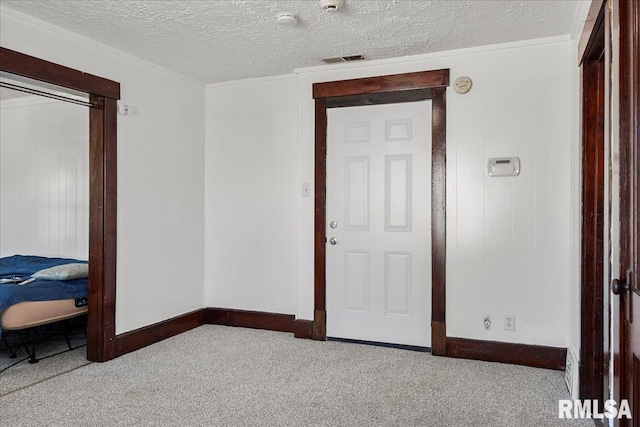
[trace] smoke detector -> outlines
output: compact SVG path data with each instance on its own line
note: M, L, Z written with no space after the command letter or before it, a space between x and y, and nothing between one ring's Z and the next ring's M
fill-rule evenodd
M344 0L319 0L320 7L325 11L329 13L332 13L337 11L344 6L345 3Z
M288 12L282 12L278 14L277 18L277 22L279 25L293 27L293 26L297 25L297 20L296 16L292 13Z

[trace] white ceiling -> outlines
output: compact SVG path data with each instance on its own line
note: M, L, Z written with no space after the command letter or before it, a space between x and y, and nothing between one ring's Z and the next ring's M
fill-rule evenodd
M528 1L504 0L435 0L431 1L385 0L376 1L346 0L346 7L337 13L329 14L322 11L315 0L279 1L267 0L167 1L1 0L1 4L206 83L289 73L295 68L322 65L322 57L364 54L367 59L379 59L570 34L585 1L567 0ZM296 27L282 27L276 24L276 16L283 11L294 12L300 21Z

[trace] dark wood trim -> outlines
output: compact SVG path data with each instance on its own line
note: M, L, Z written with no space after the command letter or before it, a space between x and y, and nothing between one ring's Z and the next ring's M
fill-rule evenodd
M433 355L440 356L447 356L447 349L446 345L447 341L446 332L446 321L431 321L431 351Z
M308 320L296 319L294 322L294 338L312 339L313 335L313 321Z
M604 269L604 228L605 148L605 67L604 60L582 62L583 85L582 134L582 200L581 297L581 342L579 372L579 398L584 399L606 400L603 386L604 362L603 342L605 338L603 329L604 321L603 279Z
M103 356L106 361L116 357L115 345L116 277L117 237L117 105L116 99L104 97L104 146L103 169L104 178L103 185L103 213L104 217L103 226L103 239L102 243L104 247L102 262L103 266L103 297L102 301L103 309L103 339L105 352Z
M598 60L600 55L604 50L604 10L605 0L592 0L589 10L578 45L578 51L579 65L586 60Z
M128 353L156 343L202 325L204 320L204 309L199 309L158 323L137 329L132 331L117 335L115 339L115 355L118 357Z
M446 349L446 296L446 164L446 108L445 87L432 89L432 148L431 205L432 257L432 321L438 327L432 328L432 354L437 355L446 355Z
M89 261L90 268L89 287L89 306L87 336L87 359L94 361L103 361L113 359L116 353L115 341L116 254L117 202L117 105L116 100L120 98L120 87L119 83L56 64L8 49L0 47L0 70L47 83L77 90L88 94L91 102L96 108L89 108L89 159L90 188Z
M105 129L104 116L104 97L91 95L90 102L100 108L89 108L90 141L89 156L90 215L89 220L89 279L87 341L87 356L89 360L96 361L108 360L105 352L104 333L104 286L92 286L97 283L104 283L104 237L103 233L104 227L104 162L105 154L104 135Z
M312 335L313 340L326 340L326 311L317 309L314 312L314 317Z
M327 118L326 103L324 99L315 99L315 175L314 226L314 321L313 338L317 340L326 340L326 329L323 325L325 316L319 312L324 313L326 302L326 237L325 233L326 215L326 176Z
M327 142L327 108L349 106L405 102L409 99L416 100L432 99L432 302L432 350L435 355L446 355L446 325L445 321L446 291L446 87L449 83L449 69L438 70L313 84L313 96L315 100L315 201L314 224L314 303L313 340L326 340L326 164Z
M75 90L89 94L97 95L114 99L120 99L120 84L110 80L67 67L59 65L34 57L30 56L5 48L0 47L0 61L2 70L10 73Z
M295 315L242 310L218 308L204 308L204 323L230 326L269 330L285 332L294 332L294 325Z
M624 281L630 290L616 295L609 294L613 301L612 316L617 317L616 328L612 332L612 340L616 345L614 352L613 399L628 399L634 421L621 421L613 425L630 426L637 426L640 415L640 384L638 358L640 351L640 326L638 325L639 309L637 305L640 297L639 265L640 239L640 4L636 1L621 1L617 2L619 23L619 136L620 190L619 194L620 238L619 277L613 277Z
M632 259L628 236L633 231L630 222L632 209L631 190L632 186L629 168L631 164L631 144L634 123L632 113L633 66L631 40L631 1L618 1L620 34L619 39L619 130L620 188L619 192L620 240L620 261L619 270L620 280L625 278L625 271L631 264ZM629 399L630 395L626 378L633 369L628 363L629 326L627 322L624 296L616 297L609 294L614 299L611 306L616 306L612 314L617 317L618 331L612 330L611 341L617 341L617 348L614 346L612 358L614 364L613 383L613 398L618 400L623 399ZM623 421L619 421L615 426L629 426ZM632 416L638 416L632 411ZM633 400L628 403L633 405Z
M114 351L116 357L131 352L203 325L210 324L268 330L293 333L296 338L312 338L313 322L308 320L296 320L294 315L220 308L204 308L188 313L148 326L115 336Z
M419 89L407 90L396 92L384 93L362 94L329 98L325 99L327 108L333 108L357 106L372 105L378 105L396 103L414 102L432 99L431 89Z
M447 337L447 356L451 357L521 365L547 369L564 370L566 358L566 348L562 348L541 346L468 339Z
M319 83L313 84L313 99L338 97L367 94L391 92L439 87L444 87L449 85L449 69L442 69L423 72L418 72L390 75L372 77Z

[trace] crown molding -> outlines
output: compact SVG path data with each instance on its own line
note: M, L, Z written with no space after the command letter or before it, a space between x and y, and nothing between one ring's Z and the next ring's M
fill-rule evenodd
M294 69L295 74L311 73L338 70L372 67L395 64L407 64L441 58L459 56L487 52L504 50L567 42L571 40L571 35L566 35L512 42L445 51L409 56L367 61L361 61L339 64L325 65Z
M282 74L284 75L268 76L227 81L207 84L205 87L206 90L242 85L248 85L266 83L279 81L296 80L297 78L296 74Z

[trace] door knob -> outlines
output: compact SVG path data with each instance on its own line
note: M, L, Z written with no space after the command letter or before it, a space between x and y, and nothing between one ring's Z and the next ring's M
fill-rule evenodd
M630 285L625 281L623 281L619 279L613 279L611 282L610 286L611 290L614 295L619 295L623 292L630 290Z
M329 240L329 243L332 245L336 245L338 241L337 240L335 237L331 237Z

